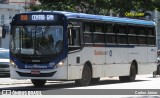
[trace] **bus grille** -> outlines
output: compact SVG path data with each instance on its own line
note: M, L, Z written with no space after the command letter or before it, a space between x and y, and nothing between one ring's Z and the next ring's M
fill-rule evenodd
M20 76L25 77L51 77L58 71L47 73L43 73L37 74L25 73L20 72L16 71Z

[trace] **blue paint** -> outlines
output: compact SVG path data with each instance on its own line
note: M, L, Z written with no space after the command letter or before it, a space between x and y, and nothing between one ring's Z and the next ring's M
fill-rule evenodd
M136 19L125 18L115 17L108 16L98 15L89 14L81 13L74 13L70 12L58 11L53 11L55 12L64 14L68 19L73 18L79 19L78 18L84 19L88 19L91 20L89 19L102 21L109 22L124 23L130 24L141 25L155 26L155 23L153 21L149 21Z
M55 67L59 62L67 57L66 53L63 53L63 54L59 56L55 59L52 61L48 63L42 64L26 64L22 62L15 57L10 53L10 59L19 67L17 68L24 69L51 69L55 68ZM38 67L32 67L34 66L40 66ZM52 63L52 67L51 65Z
M134 45L106 45L106 47L110 47L119 48L134 48L136 46Z
M68 49L67 43L68 45L67 41L68 43L68 41L66 33L67 27L67 18L64 14L63 17L61 20L63 27L63 33L64 31L63 35L64 45L63 43L64 47L63 49L64 49L62 53L57 56L53 61L43 64L26 64L17 59L14 55L13 56L11 52L10 54L10 59L19 67L17 68L24 69L54 69L57 64L61 61L67 57ZM35 67L35 68L33 66L38 66L43 68L37 68ZM32 13L37 14L34 12L29 12L29 14L34 14ZM40 12L36 12L39 13L45 14L46 13ZM54 13L50 12L48 13L52 14ZM34 24L33 22L32 26ZM53 66L51 66L52 63Z
M26 66L30 67L31 66L46 66L46 69L53 69L59 62L67 57L68 52L68 48L67 44L68 41L66 33L67 27L67 19L80 19L97 20L107 22L125 23L129 24L142 25L154 26L156 24L152 21L148 21L135 19L123 18L107 16L97 15L81 13L75 13L60 11L55 11L51 12L30 12L27 14L39 13L43 14L47 13L54 14L52 13L57 13L58 15L62 14L64 19L60 21L64 24L62 24L64 28L63 31L64 31L63 35L64 39L64 49L63 53L56 58L52 61L48 63L44 64L25 64L20 61L16 58L10 53L10 59L19 67L17 68L25 69ZM106 45L106 47L110 47L125 48L134 48L134 45ZM110 49L109 53L110 57L112 56L112 52ZM52 65L54 66L50 66L50 63L54 64ZM43 67L42 69L44 69Z

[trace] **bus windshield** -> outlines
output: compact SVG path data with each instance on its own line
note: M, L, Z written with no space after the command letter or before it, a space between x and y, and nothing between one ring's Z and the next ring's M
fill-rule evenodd
M33 55L52 55L57 54L61 52L62 52L63 48L63 27L61 26L14 26L12 29L11 47L10 47L13 53L16 54Z

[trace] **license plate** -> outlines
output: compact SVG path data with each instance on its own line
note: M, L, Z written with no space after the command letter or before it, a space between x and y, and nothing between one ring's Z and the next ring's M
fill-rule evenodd
M40 74L40 71L38 70L33 70L32 69L31 74L37 74L35 75Z

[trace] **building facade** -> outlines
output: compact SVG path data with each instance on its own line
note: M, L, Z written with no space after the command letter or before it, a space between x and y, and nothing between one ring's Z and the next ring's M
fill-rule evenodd
M156 23L156 27L157 37L157 47L159 51L160 49L160 12L156 11L154 13L155 16L154 17Z
M36 0L9 0L9 4L12 5L24 6L28 6L32 4L36 4Z
M39 0L0 0L0 48L9 48L9 43L10 33L9 31L10 27L10 23L15 14L28 11L27 7L31 5L40 4L38 1ZM5 38L2 38L2 26L5 26L3 25L7 26L8 30L8 33L7 33Z
M0 0L0 4L8 4L9 2L9 0Z
M9 39L10 35L9 37L10 33L9 31L10 29L10 23L15 14L22 12L24 12L24 8L20 6L5 4L0 4L0 47L5 48L9 48ZM2 38L2 26L5 26L3 25L7 26L8 29L6 30L8 31L5 38Z

